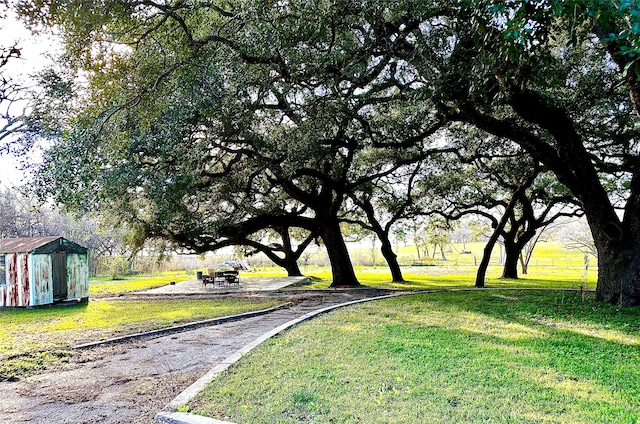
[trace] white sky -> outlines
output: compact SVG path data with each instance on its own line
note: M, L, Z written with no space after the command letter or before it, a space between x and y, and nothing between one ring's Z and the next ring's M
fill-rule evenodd
M15 18L10 15L5 19L0 19L0 42L3 47L17 42L17 47L21 49L21 57L10 60L6 66L2 68L2 76L8 76L28 86L32 84L32 76L50 62L50 56L59 49L59 45L52 36L41 36L35 37ZM7 154L0 154L0 186L8 187L22 184L27 176L21 171L21 159ZM17 107L13 113L20 113ZM25 106L15 105L21 107Z
M0 157L0 186L5 187L10 187L15 186L22 185L24 179L26 178L24 174L19 168L19 164L18 159L6 154L2 154Z

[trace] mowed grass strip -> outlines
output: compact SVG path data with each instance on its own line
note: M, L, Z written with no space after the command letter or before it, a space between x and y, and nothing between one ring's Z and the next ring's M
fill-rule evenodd
M178 324L231 315L273 307L279 302L272 300L225 299L221 300L125 300L116 301L97 300L84 304L69 306L54 306L31 310L25 309L0 309L0 381L16 379L34 372L38 372L65 361L73 354L67 350L70 346L83 342L96 341L112 337L169 327Z
M121 295L125 293L146 290L167 285L173 282L179 282L194 278L196 275L188 275L183 272L181 273L164 273L159 275L147 276L128 276L124 279L116 280L91 279L89 283L89 294L90 298L98 298Z
M188 407L196 413L240 423L440 423L444 422L557 423L635 423L640 421L640 316L638 308L619 310L572 292L526 291L510 290L422 294L371 302L335 311L293 329L263 345L216 379Z

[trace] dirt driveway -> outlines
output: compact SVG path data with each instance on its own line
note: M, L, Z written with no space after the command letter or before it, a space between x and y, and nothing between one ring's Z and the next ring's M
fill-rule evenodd
M377 291L357 290L340 292L301 292L269 295L281 297L283 301L294 301L293 307L276 311L266 315L151 339L95 348L79 352L67 367L59 371L33 376L18 382L0 382L0 423L151 423L155 414L177 395L216 364L266 332L313 310L327 306L382 294Z

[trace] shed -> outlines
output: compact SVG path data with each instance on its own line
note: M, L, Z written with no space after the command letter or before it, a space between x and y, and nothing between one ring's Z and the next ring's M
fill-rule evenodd
M0 307L32 307L75 299L82 301L88 301L88 253L86 248L59 236L47 237L0 239Z

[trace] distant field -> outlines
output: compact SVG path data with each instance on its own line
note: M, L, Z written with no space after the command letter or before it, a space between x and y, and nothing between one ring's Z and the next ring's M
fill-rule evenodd
M422 261L416 261L415 246L399 247L399 257L406 283L402 284L390 284L391 276L379 252L376 266L355 266L358 279L363 285L386 288L421 289L441 289L473 287L484 244L480 243L467 243L464 248L472 254L461 254L462 246L455 246L450 252L446 252L447 260L435 259L430 258ZM527 275L523 275L519 266L519 280L500 279L502 271L499 252L494 252L488 271L486 285L490 287L568 288L578 288L594 289L597 278L597 263L594 257L589 257L588 269L585 273L584 254L578 251L566 249L560 243L539 243L534 250ZM309 288L326 288L331 282L330 267L310 267L303 268L304 274L315 278ZM352 256L362 257L363 252L371 254L371 249L361 248L351 250Z
M543 266L563 266L580 268L584 266L584 254L578 250L565 248L560 242L539 242L535 248L530 263L530 267ZM452 244L445 250L446 262L456 265L477 265L482 258L485 243L474 242L464 244ZM401 264L408 265L419 263L415 246L398 246L397 253ZM428 258L420 257L425 264L442 262L440 251L433 257L433 248L429 247L430 256ZM494 248L491 258L491 264L500 265L500 245ZM365 253L371 256L371 249L360 248L351 250L352 254L362 257ZM384 263L382 255L377 251L376 262ZM590 266L596 266L596 259L590 255ZM462 255L462 251L471 252Z

